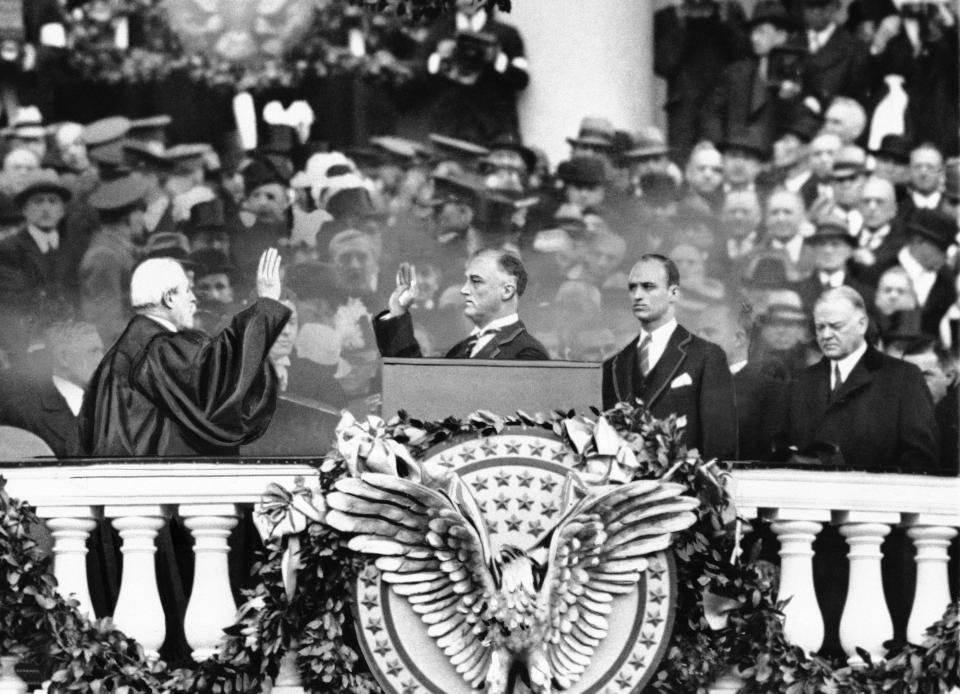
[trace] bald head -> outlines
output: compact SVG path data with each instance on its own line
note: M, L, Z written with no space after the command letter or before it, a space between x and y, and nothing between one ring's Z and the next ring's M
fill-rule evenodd
M865 182L860 197L860 210L864 220L864 225L871 230L879 229L889 223L893 219L897 212L896 193L893 185L889 180L875 176L871 176Z

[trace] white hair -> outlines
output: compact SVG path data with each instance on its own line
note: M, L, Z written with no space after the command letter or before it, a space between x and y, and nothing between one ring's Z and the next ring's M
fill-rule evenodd
M131 305L134 310L140 310L162 306L164 293L177 288L186 277L185 272L179 262L171 258L149 258L137 266L131 277L130 293Z

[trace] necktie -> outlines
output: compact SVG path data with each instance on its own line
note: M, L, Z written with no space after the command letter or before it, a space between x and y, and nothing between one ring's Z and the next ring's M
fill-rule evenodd
M838 362L834 361L833 364L833 386L830 393L834 394L837 392L842 384L842 378Z
M473 350L477 343L480 337L480 333L476 333L469 336L465 344L464 351L464 358L471 358Z
M649 359L649 348L651 340L650 335L645 335L642 339L639 346L639 365L642 376L646 377L650 370Z

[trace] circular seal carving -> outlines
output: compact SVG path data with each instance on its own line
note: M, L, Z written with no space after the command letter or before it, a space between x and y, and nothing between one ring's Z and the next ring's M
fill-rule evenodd
M510 544L527 551L555 524L562 509L564 481L577 462L576 457L562 442L541 430L510 431L483 439L455 440L432 449L422 458L455 470L469 487L481 508L493 545ZM676 567L667 551L649 555L647 570L629 594L614 596L607 635L595 650L585 673L566 691L575 694L623 694L640 691L655 671L667 648L674 617L676 589ZM371 562L356 582L356 617L360 643L370 667L385 692L396 694L455 694L473 691L454 668L404 597L397 595Z

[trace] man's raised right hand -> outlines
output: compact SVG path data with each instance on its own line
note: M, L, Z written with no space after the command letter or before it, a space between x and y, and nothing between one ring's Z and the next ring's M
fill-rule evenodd
M388 307L390 316L395 317L405 315L416 297L417 286L415 268L410 264L405 262L400 264L396 277L396 287L389 298Z
M280 256L277 248L268 248L261 256L258 267L256 282L258 297L279 300L281 293L280 264Z

